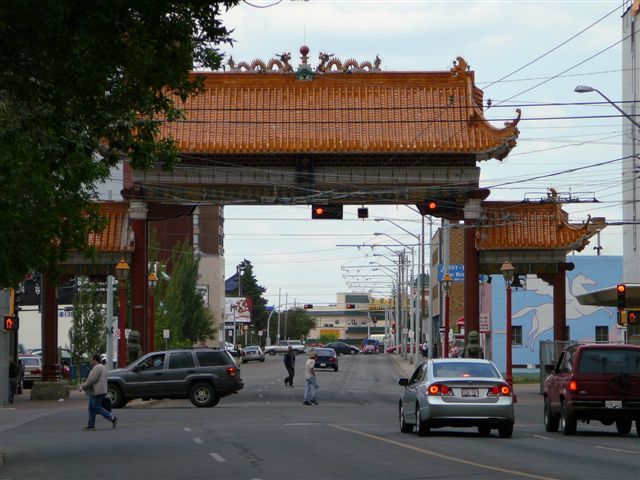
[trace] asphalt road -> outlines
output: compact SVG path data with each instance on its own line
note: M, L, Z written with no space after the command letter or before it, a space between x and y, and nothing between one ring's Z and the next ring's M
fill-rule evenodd
M400 433L397 420L397 404L401 388L396 384L400 373L388 355L364 356L340 356L340 371L318 371L319 406L304 406L302 364L307 356L299 356L293 390L283 386L285 371L281 356L268 357L266 362L241 365L245 389L237 395L223 398L217 408L197 409L187 400L139 402L117 411L121 421L115 431L108 422L99 418L95 432L82 432L81 428L86 422L86 404L77 401L77 408L65 408L1 431L0 444L6 461L0 472L1 480L36 479L230 479L248 480L287 479L515 479L520 478L593 479L636 479L640 477L640 438L636 434L618 435L613 427L579 424L577 436L569 437L545 432L542 423L542 404L537 385L517 387L516 425L513 438L501 439L494 430L489 438L480 437L474 429L437 429L428 437Z

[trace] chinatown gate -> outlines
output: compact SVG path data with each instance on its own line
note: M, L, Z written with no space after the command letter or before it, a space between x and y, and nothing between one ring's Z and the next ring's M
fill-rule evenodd
M146 353L149 345L147 295L147 224L149 212L184 210L200 205L309 205L313 204L360 205L416 205L421 213L465 223L464 331L479 330L479 298L478 279L481 269L477 230L483 217L483 201L491 192L479 188L480 169L477 162L493 159L503 160L517 143L520 112L500 129L489 124L483 114L483 92L474 84L474 73L460 56L449 71L409 72L382 71L380 59L362 62L351 59L344 62L322 52L312 66L307 46L300 47L300 63L294 68L287 53L267 62L237 63L230 57L226 72L193 73L203 80L203 92L182 102L176 97L176 106L184 111L184 119L163 123L161 136L174 138L181 160L170 173L159 167L141 171L125 168L123 197L128 201L128 225L119 234L134 238L122 251L131 265L132 301L132 328L142 332L142 347ZM54 348L45 348L45 364L52 364L57 339L52 338L56 329L49 328L50 335L42 341ZM499 273L501 261L493 256L483 263L482 273ZM556 258L548 258L549 265L537 273L564 273ZM436 199L439 209L427 212L425 202ZM43 317L53 316L55 306L50 306ZM582 237L593 234L584 230Z

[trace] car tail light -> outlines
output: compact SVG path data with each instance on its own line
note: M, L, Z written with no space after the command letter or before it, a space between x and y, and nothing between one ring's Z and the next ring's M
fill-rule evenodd
M31 373L39 375L41 374L41 369L38 368L31 371L33 372Z
M433 396L437 395L444 396L453 396L453 390L446 385L440 384L431 384L427 390L427 394Z
M330 357L328 361L331 362L335 362L336 360L336 358L334 357Z
M578 390L577 383L575 380L571 380L569 384L569 390L573 392L577 391Z
M489 388L487 396L511 396L512 393L510 388L509 385L503 384L499 385L496 385Z
M236 376L237 371L236 367L230 366L226 369L227 374L232 377Z

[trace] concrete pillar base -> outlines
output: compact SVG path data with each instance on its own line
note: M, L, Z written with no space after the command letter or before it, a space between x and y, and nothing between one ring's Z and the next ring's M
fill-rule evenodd
M69 397L70 387L68 382L64 380L57 380L53 381L35 381L31 389L31 400L51 400L68 399Z

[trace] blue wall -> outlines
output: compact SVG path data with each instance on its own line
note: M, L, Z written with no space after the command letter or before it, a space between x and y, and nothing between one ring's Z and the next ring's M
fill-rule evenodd
M617 326L617 314L614 307L593 307L580 305L574 295L613 286L622 280L622 256L569 256L566 260L575 264L574 270L567 273L566 316L570 334L570 340L581 341L595 341L595 326L609 326L609 341L620 341L620 331ZM513 346L511 362L515 365L539 365L539 342L545 340L553 340L553 291L552 287L534 275L528 275L525 289L512 289L512 326L522 326L522 346ZM506 351L505 341L506 319L506 291L503 278L498 275L492 275L492 284L491 316L493 336L492 360L504 371Z

